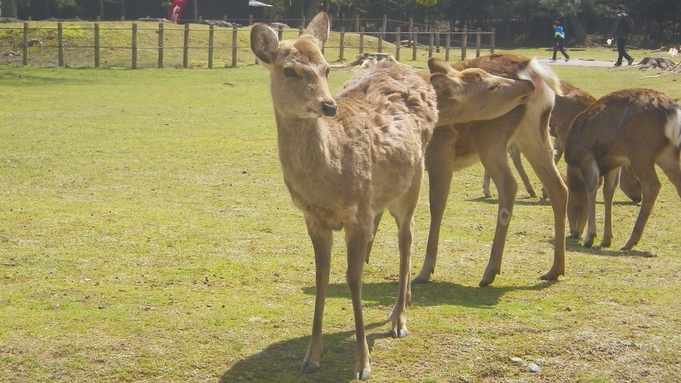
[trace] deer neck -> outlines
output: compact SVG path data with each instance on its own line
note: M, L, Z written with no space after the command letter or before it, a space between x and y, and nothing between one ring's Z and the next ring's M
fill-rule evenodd
M283 168L286 173L291 172L303 175L309 175L321 172L328 168L331 162L330 143L331 138L326 119L320 118L301 118L281 115L275 112L275 117L277 125L277 133L279 157Z

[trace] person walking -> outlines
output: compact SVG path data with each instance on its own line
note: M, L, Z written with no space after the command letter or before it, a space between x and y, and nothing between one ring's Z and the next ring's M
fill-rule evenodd
M564 57L566 62L570 60L570 56L566 52L564 48L565 37L565 33L564 29L559 21L554 21L553 23L555 43L553 49L553 55L551 61L556 61L556 56L558 51L560 51Z
M626 14L624 5L618 4L616 7L616 14L611 34L611 39L617 39L618 58L614 66L621 66L624 58L627 60L628 65L632 65L634 59L626 52L626 46L631 34L631 18Z

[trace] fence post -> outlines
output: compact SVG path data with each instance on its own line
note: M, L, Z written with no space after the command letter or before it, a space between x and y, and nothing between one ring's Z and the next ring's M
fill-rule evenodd
M412 46L412 60L415 61L416 61L417 57L417 48L418 42L417 44L418 36L418 28L413 28L413 31L412 36L414 40L413 39Z
M345 32L345 28L343 25L341 28L340 35L340 39L339 56L339 60L342 61L343 61L344 57L344 48Z
M211 24L209 27L209 40L208 45L209 43L208 52L208 68L211 69L213 68L213 64L214 42L214 25Z
M236 25L233 25L232 34L232 67L236 67L237 63L237 53L238 45L237 32L238 30ZM257 57L255 61L257 65Z
M383 31L387 31L387 14L383 14L383 16L382 27Z
M133 23L132 26L132 69L137 69L137 23Z
M359 53L360 55L363 53L364 49L364 35L365 29L364 27L360 27L359 40Z
M462 37L461 56L461 60L465 60L466 58L467 38L467 26L464 26L462 30Z
M283 26L281 25L279 25L277 29L277 33L279 41L281 41L283 38Z
M480 57L481 39L481 28L477 28L476 39L476 57Z
M447 31L445 39L445 61L449 61L450 57L449 58L450 53L451 35L451 29Z
M250 26L254 25L253 24L253 15L249 15L248 24Z
M183 66L184 68L188 68L188 64L189 58L188 56L189 52L189 24L185 24L184 33L184 38L183 59Z
M395 53L396 57L395 57L398 62L400 58L401 37L401 31L400 27L396 27L396 37L395 48L396 52Z
M383 34L384 30L383 28L379 28L377 44L377 51L378 53L382 53L382 44L384 36Z
M494 54L495 46L495 28L491 28L491 35L490 42L491 46L490 50L490 54Z
M58 35L57 37L58 41L58 63L59 67L63 67L64 65L64 54L63 33L63 23L59 22L57 25L57 29Z
M440 43L441 37L440 30L438 25L436 25L435 32L435 48L437 53L440 53Z
M23 29L23 62L22 60L23 65L28 65L28 22L24 22Z
M299 28L298 35L299 37L304 33L304 29L303 26L300 26Z
M360 18L358 14L356 14L355 21L355 27L354 31L357 32L359 32L360 28Z
M99 23L95 23L94 26L94 64L95 68L99 68L100 64L100 27Z
M164 25L163 23L159 23L158 38L158 68L163 68L164 54Z
M432 28L430 28L429 33L429 41L428 56L430 59L433 55L434 36L434 32Z

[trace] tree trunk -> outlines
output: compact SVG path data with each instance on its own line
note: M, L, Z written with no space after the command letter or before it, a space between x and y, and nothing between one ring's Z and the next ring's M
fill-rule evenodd
M198 7L198 0L194 0L194 22L198 22L198 14L199 16Z
M572 14L574 15L570 15L570 19L573 29L573 33L577 44L583 43L586 41L587 37L586 31L584 29L580 20L577 16L577 15Z
M125 0L121 0L121 19L124 19L125 17Z

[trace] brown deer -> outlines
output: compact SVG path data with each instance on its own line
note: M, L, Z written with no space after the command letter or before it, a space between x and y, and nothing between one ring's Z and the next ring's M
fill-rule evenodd
M324 306L330 271L330 261L334 230L344 229L347 249L347 282L351 295L355 321L357 350L354 377L362 380L370 378L370 359L363 321L361 297L363 268L375 230L375 222L387 208L397 221L400 258L400 277L398 298L392 313L393 336L400 337L407 336L406 309L410 299L409 275L413 217L419 196L424 165L424 152L437 119L436 96L430 84L406 66L388 62L378 64L373 68L358 73L335 98L329 92L327 80L330 68L321 51L330 31L328 14L321 13L314 17L303 35L293 40L279 41L277 33L265 24L255 24L251 31L251 47L261 63L270 70L270 84L277 128L279 156L285 183L296 206L302 210L315 253L316 275L316 297L311 340L301 368L306 374L319 369L322 350L322 323Z
M550 133L554 138L554 162L558 163L562 156L565 139L571 123L577 115L596 102L595 98L585 91L578 88L566 81L561 80L561 87L562 95L556 95L554 108L549 121ZM623 166L621 172L619 188L634 202L641 202L641 191L640 184L632 172L629 166ZM509 147L509 154L518 173L522 180L529 195L535 199L536 194L522 164L520 152L516 145L512 144ZM483 182L483 192L486 197L491 196L489 175L485 172ZM543 198L548 198L546 190L542 189Z
M513 55L503 54L486 56L445 66L437 60L429 60L430 73L448 73L453 69L479 68L493 74L509 78L530 80L536 85L532 95L522 104L500 117L493 119L476 116L474 112L466 114L450 113L450 109L455 110L456 102L437 88L439 117L433 138L426 151L426 167L429 173L431 225L424 264L414 283L424 283L428 281L435 268L441 223L445 209L453 173L480 161L491 176L500 192L497 224L489 262L480 282L480 286L490 285L500 271L503 251L514 204L517 186L509 167L506 153L509 143L515 143L521 150L548 191L554 214L555 236L553 266L541 279L555 280L565 272L565 223L567 199L567 189L553 161L553 152L550 140L548 123L556 94L561 94L558 78L552 71L535 60Z
M621 250L630 250L639 242L661 187L655 168L655 163L662 169L681 197L681 165L679 159L681 144L681 107L673 100L661 92L649 89L627 89L611 93L603 97L575 119L566 136L564 158L568 166L568 183L569 189L568 216L573 237L579 238L588 219L588 227L583 247L592 247L596 235L595 212L595 199L599 176L605 176L603 189L605 212L604 231L601 246L610 247L612 239L612 201L619 174L619 167L629 165L641 184L642 192L642 203L632 234Z

